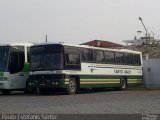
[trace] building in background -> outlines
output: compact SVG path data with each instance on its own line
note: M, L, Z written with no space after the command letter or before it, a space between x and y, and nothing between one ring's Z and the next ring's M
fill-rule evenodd
M110 47L115 48L120 47L124 47L124 46L119 44L107 41L99 40L94 40L92 41L91 41L84 43L80 44L83 45L87 45L97 47L103 47L112 48Z
M126 43L126 46L134 46L147 45L155 44L159 44L159 40L158 39L154 39L154 37L140 37L139 39L129 40L124 40L122 41Z

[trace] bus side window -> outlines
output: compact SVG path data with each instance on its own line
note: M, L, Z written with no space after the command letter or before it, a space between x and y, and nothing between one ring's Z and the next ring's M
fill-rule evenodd
M105 56L105 62L108 63L114 64L115 62L115 57L114 52L106 51L104 52Z
M124 64L124 54L122 53L116 52L115 55L115 62L118 64Z
M80 55L78 54L71 53L67 53L65 54L66 58L66 69L81 69L80 59Z
M134 63L135 65L139 65L140 67L141 63L140 56L139 54L134 54Z
M10 59L9 68L10 73L13 74L19 72L23 69L24 65L25 58L24 55L24 49L18 47L16 48L12 48L10 55Z
M129 65L133 65L134 63L133 59L133 55L131 54L126 53L125 56L125 64Z
M82 62L93 62L93 50L91 49L87 49L83 48L82 50L81 48L81 58Z
M99 63L104 63L105 59L104 56L104 52L100 50L95 50L94 53L96 62Z

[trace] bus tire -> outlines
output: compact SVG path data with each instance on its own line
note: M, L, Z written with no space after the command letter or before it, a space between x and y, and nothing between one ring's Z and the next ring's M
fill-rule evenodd
M127 79L124 77L120 79L120 90L126 90L127 88Z
M67 88L67 94L72 95L73 95L77 92L77 88L78 88L76 79L73 77L69 79L69 84Z
M1 90L2 94L7 95L9 95L11 92L11 90Z

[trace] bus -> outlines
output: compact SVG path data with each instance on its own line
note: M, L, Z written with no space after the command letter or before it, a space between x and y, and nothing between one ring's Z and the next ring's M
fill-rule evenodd
M14 43L12 44L4 44L0 45L0 90L2 93L3 94L10 94L11 91L18 90L25 90L26 86L26 82L29 76L29 72L30 50L30 46L34 45L31 43Z
M28 81L28 88L34 89L38 88L40 93L47 94L51 90L55 90L59 88L63 88L66 89L67 93L72 95L79 92L80 88L116 88L122 90L126 89L128 87L132 87L142 85L143 78L142 73L142 54L141 52L124 49L114 49L95 47L88 46L82 45L72 45L60 43L41 43L43 44L38 44L31 47L31 60L30 73Z

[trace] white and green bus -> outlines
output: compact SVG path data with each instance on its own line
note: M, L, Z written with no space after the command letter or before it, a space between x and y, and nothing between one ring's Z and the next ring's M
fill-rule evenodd
M15 44L10 44L0 45L0 91L4 94L10 94L11 91L16 90L25 90L26 86L26 82L29 76L29 69L30 51L30 46L34 45L31 43L13 43Z
M70 45L58 43L59 44L51 43L46 43L42 44L35 45L31 47L31 58L30 75L28 81L28 88L34 89L39 88L40 93L44 94L51 90L51 89L64 88L67 90L68 94L74 94L80 90L80 88L107 88L109 87L114 88L125 89L128 87L141 85L143 76L142 75L142 56L141 52L134 51L123 49L111 49L95 47L80 45Z

